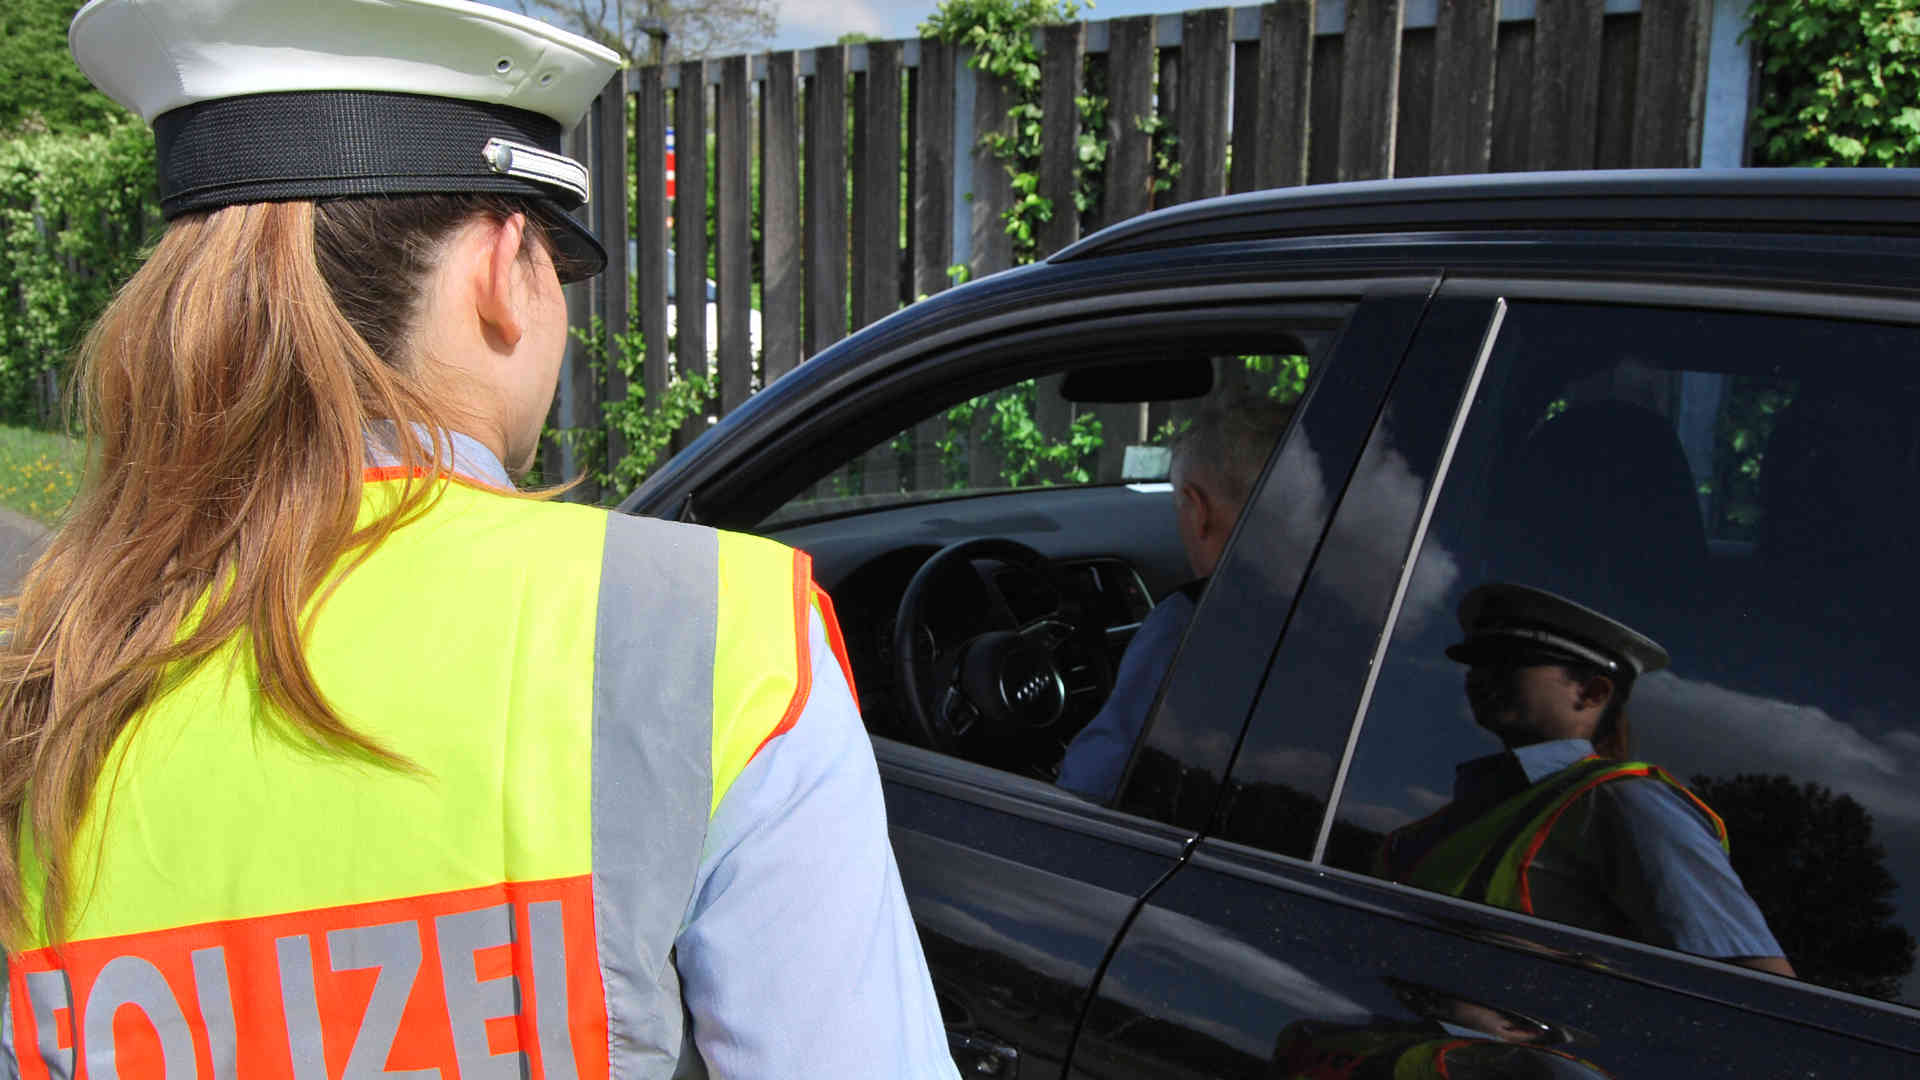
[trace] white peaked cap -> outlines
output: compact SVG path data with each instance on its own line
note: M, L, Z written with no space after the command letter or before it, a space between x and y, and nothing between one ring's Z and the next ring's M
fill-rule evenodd
M312 90L363 90L421 94L504 105L545 115L567 129L574 125L622 62L618 54L600 44L527 17L467 0L90 0L73 19L69 34L70 49L85 75L107 95L150 122L160 114L195 103L261 93Z
M618 55L597 43L526 17L464 0L92 0L77 13L69 32L69 44L82 71L105 93L153 124L162 214L168 219L242 203L375 196L500 194L524 199L580 274L598 272L606 256L596 237L569 214L589 198L589 169L562 153L564 130L575 125L621 65Z

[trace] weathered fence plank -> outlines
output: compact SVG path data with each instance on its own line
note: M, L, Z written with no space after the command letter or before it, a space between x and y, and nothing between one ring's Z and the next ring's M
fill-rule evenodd
M847 216L845 182L846 128L846 48L838 45L813 49L814 75L807 80L806 98L805 195L805 339L809 356L845 337L847 290Z
M638 280L637 319L643 337L644 357L642 368L646 401L657 407L669 383L669 360L666 324L667 260L668 241L665 172L664 168L667 122L664 70L658 65L640 68L634 77L635 107L633 159L636 182L634 235L636 242L635 268Z
M1600 52L1598 97L1593 167L1603 169L1630 168L1634 156L1633 135L1634 98L1637 78L1640 20L1634 15L1609 15L1604 19Z
M1258 134L1260 127L1260 46L1258 41L1234 41L1233 46L1232 115L1229 145L1228 192L1238 193L1256 189L1259 163Z
M750 340L751 272L751 107L746 56L735 56L720 61L721 79L716 105L716 149L717 159L716 220L717 353L721 416L743 404L752 392L753 347Z
M978 278L1013 266L1013 239L1007 232L1003 215L1013 202L1012 179L1006 166L999 160L986 137L991 133L1012 135L1012 124L1007 114L1011 101L1010 90L1005 81L984 71L977 71L974 122L976 140L972 148L971 274Z
M1107 118L1108 151L1101 223L1112 224L1144 212L1151 207L1151 140L1142 125L1153 112L1154 77L1153 18L1144 16L1111 20L1107 72L1109 102Z
M1402 35L1400 67L1397 91L1397 110L1393 172L1396 177L1424 176L1431 173L1432 104L1435 84L1436 51L1436 31L1430 28L1405 30Z
M588 413L596 413L601 391L582 343L569 337L559 372L555 396L549 410L548 425L562 431L585 427ZM575 438L565 436L544 440L538 455L543 474L566 479L584 473L584 461ZM591 282L570 285L564 290L568 325L587 325L593 312ZM592 112L566 136L563 153L578 161L592 161ZM598 498L598 487L591 476L567 491L563 497L568 501L592 501Z
M1344 181L1392 176L1401 42L1401 0L1348 0L1343 47L1343 67L1340 97L1341 125L1338 177Z
M707 90L703 61L690 61L679 64L679 86L675 93L675 125L676 191L674 203L674 235L676 300L675 327L677 367L683 375L705 375L708 369L705 310L707 181L706 176ZM679 445L683 446L705 431L705 417L698 415L690 416L679 431Z
M602 392L589 404L588 414L579 421L585 426L603 427L606 422L601 402L624 400L628 392L628 377L620 362L619 346L610 340L613 329L630 326L629 293L630 268L627 245L619 240L629 235L627 190L633 179L628 170L625 79L617 76L603 90L593 106L595 154L590 163L594 173L592 188L593 225L609 257L605 271L594 279L594 304L609 334ZM606 428L606 462L618 462L629 450L625 436Z
M1062 249L1079 238L1079 223L1075 200L1080 118L1077 100L1081 87L1084 62L1085 23L1069 23L1045 27L1041 74L1042 141L1037 193L1051 202L1051 217L1038 229L1038 253L1044 256Z
M897 310L900 298L899 241L901 206L901 47L899 42L875 42L867 44L867 70L855 74L854 143L851 292L853 327L859 329ZM884 443L863 455L862 489L869 494L900 490L900 457L890 443Z
M900 48L899 42L875 42L868 45L868 69L861 78L864 85L856 120L860 131L854 177L854 228L853 323L856 328L871 324L896 310L900 304L901 128L902 110Z
M948 288L952 246L952 152L954 117L954 51L946 42L921 40L921 63L915 74L911 105L914 116L912 214L914 295L932 295Z
M1433 175L1484 172L1490 168L1494 122L1494 89L1499 0L1438 0L1434 45L1435 67L1432 99L1428 108L1430 126L1428 172Z
M1299 185L1307 182L1310 129L1310 91L1313 87L1315 0L1282 0L1262 6L1259 69L1260 102L1258 113L1257 141L1248 147L1236 140L1236 155L1243 146L1256 161L1256 186L1263 188Z
M1185 202L1226 194L1227 127L1230 103L1231 13L1226 7L1186 12L1182 18L1182 65L1184 69L1176 123L1179 139L1180 172L1174 190L1176 201Z
M1698 0L1642 0L1638 46L1637 87L1634 100L1631 164L1641 167L1697 167L1704 110L1708 45L1710 41L1708 26L1712 5Z
M912 76L910 108L912 116L910 249L914 294L931 296L949 287L948 267L952 264L953 226L953 169L955 54L951 44L924 38L920 42L920 63ZM945 486L946 479L938 442L948 434L945 416L938 414L916 425L913 436L914 464L913 482L915 490L932 490Z
M798 87L793 51L770 53L761 100L762 281L763 382L769 383L796 366L803 355L800 338L802 285L799 152Z
M1531 120L1535 27L1530 23L1506 23L1499 27L1496 45L1496 74L1494 88L1494 127L1490 152L1490 168L1494 171L1520 171L1531 167Z
M1343 66L1344 37L1340 35L1318 35L1314 38L1310 73L1311 85L1309 93L1310 135L1308 146L1308 175L1310 184L1332 182L1340 178L1341 133L1345 123L1341 100L1344 77Z
M1106 70L1109 101L1106 132L1109 143L1101 218L1105 225L1143 213L1151 207L1152 141L1142 126L1154 107L1154 20L1149 16L1111 20ZM1124 445L1139 441L1139 408L1135 405L1115 404L1096 406L1096 415L1102 424L1104 439L1095 467L1096 480L1113 483L1121 478Z
M1154 158L1156 162L1164 161L1168 155L1165 146L1168 133L1178 138L1178 119L1181 114L1183 87L1183 55L1180 47L1162 47L1157 50L1157 78L1154 95L1157 115L1164 122L1155 136ZM1151 207L1157 209L1172 205L1179 201L1176 186L1164 184L1167 178L1163 175L1155 177L1150 192Z
M1597 125L1599 76L1604 0L1538 0L1535 25L1530 133L1532 166L1541 169L1584 169L1593 168Z

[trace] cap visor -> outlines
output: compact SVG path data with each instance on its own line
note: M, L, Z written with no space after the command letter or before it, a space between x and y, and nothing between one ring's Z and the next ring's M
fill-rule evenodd
M606 268L607 256L604 248L595 236L572 215L549 206L543 206L541 216L547 227L547 233L557 250L556 271L562 283L577 282L601 273Z

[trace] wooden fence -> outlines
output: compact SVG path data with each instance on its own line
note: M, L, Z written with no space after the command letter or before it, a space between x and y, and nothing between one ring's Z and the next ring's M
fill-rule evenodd
M1042 140L1037 189L1056 209L1036 235L1042 257L1093 229L1164 205L1233 192L1327 181L1494 171L1699 165L1713 0L1323 0L1282 2L1054 26L1040 29ZM1015 248L1000 219L1015 197L1009 172L980 142L982 133L1008 130L1009 86L968 66L969 55L937 40L905 40L640 67L614 81L574 136L574 152L593 161L593 224L613 256L608 273L573 292L576 326L596 314L612 329L634 324L645 333L644 381L651 401L668 385L669 367L717 373L716 416L738 407L754 389L914 297L943 290L956 263L978 276L1011 266ZM1104 186L1099 204L1073 213L1082 120L1074 99L1091 83L1106 91ZM558 427L597 427L602 399L626 394L618 370L600 378L580 355L570 357L553 418ZM1152 131L1158 123L1177 133L1178 174L1167 191L1154 192ZM707 228L711 225L718 341L706 340ZM666 266L675 252L677 342L668 354ZM562 445L548 455L548 475L572 475L578 465ZM748 336L755 287L761 327L758 356ZM670 128L675 139L674 197L665 164ZM637 280L638 309L628 311L628 274ZM698 419L681 432L677 446L706 426Z

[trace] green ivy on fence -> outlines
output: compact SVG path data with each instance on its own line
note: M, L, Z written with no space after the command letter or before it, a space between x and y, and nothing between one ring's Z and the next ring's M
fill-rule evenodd
M1920 3L1915 0L1759 0L1750 8L1748 38L1761 54L1760 78L1750 135L1755 165L1905 166L1920 163Z
M622 333L609 333L597 314L586 328L574 328L571 333L582 346L597 379L603 379L610 360L626 378L626 396L607 400L602 406L607 428L621 435L628 445L619 460L608 460L605 451L605 428L548 429L547 435L580 454L581 472L594 475L609 495L622 496L632 491L665 456L674 434L690 419L704 415L716 396L713 378L705 374L684 375L672 370L664 393L658 402L648 403L643 376L644 338L637 325ZM638 296L630 298L630 310L638 310ZM637 281L630 281L629 286L637 290Z
M158 218L152 136L144 125L129 120L99 134L37 134L0 142L0 421L44 425L55 421L49 401L35 394L36 385L62 386L70 357L86 328L138 263L143 244Z
M1008 131L988 131L979 140L1008 170L1015 199L1003 215L1018 265L1033 261L1037 256L1036 228L1056 212L1051 199L1038 193L1042 127L1040 96L1041 66L1032 31L1041 25L1073 21L1082 9L1077 0L944 0L920 27L920 33L972 50L969 65L1006 82L1012 96L1008 110ZM1077 147L1082 163L1105 156L1097 141ZM1096 107L1092 101L1081 102L1083 114Z

